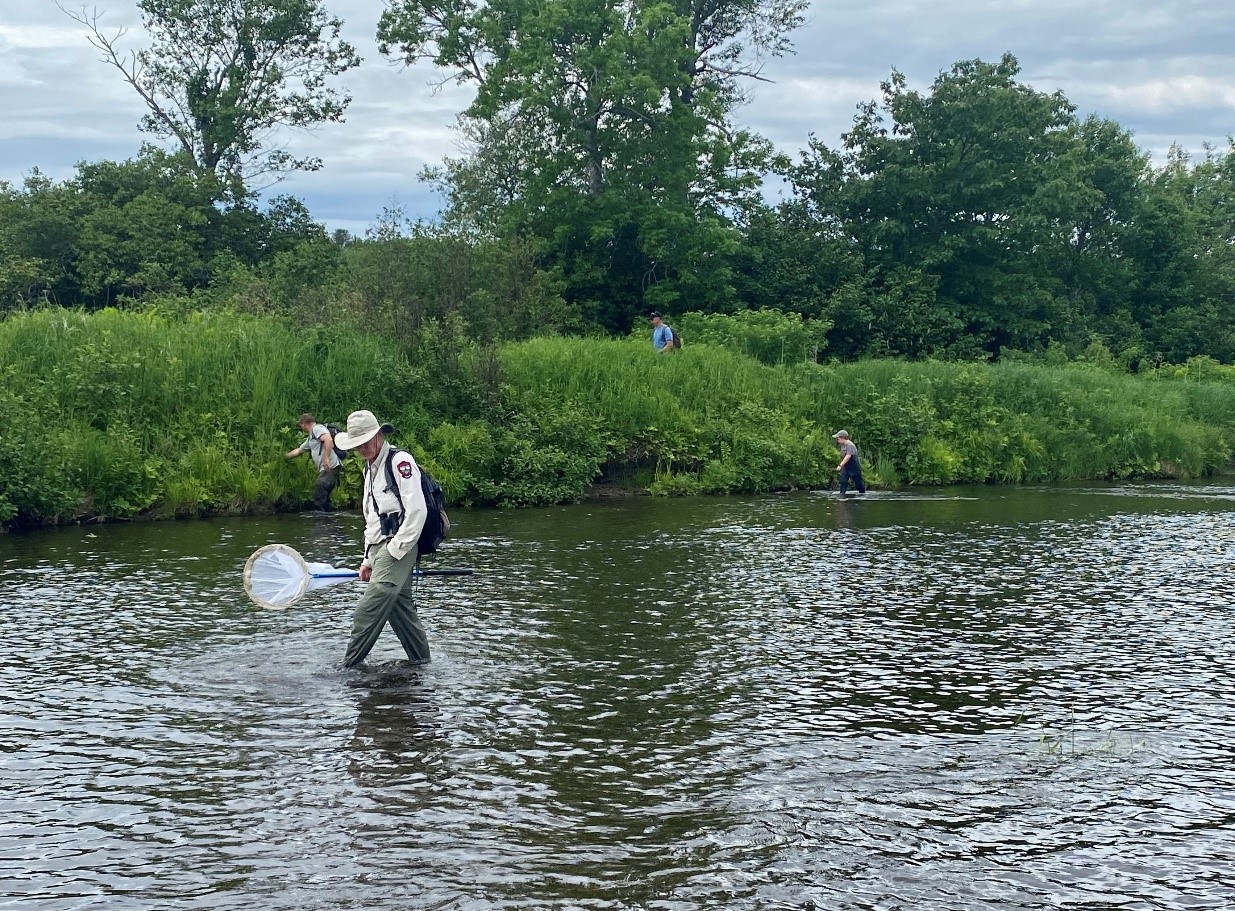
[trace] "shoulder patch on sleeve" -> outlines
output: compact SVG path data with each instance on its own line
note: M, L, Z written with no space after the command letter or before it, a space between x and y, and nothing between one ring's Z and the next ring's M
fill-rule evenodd
M410 479L413 474L413 468L411 462L407 460L402 460L397 463L396 466L399 473L404 479Z

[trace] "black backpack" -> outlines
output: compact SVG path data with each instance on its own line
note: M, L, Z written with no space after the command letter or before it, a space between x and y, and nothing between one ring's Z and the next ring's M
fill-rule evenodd
M669 344L670 347L674 349L680 349L682 346L682 341L678 332L674 329L670 328L671 338Z
M441 486L426 469L420 467L421 486L427 508L426 520L417 543L417 556L434 553L449 533L450 523L445 507L444 496ZM388 487L395 490L403 507L401 493L395 480L392 465L394 453L401 451L392 447L385 464Z
M343 429L336 424L328 423L325 426L331 436L335 452L340 461L345 460L352 450L343 449L338 446L337 439L339 434L343 433Z

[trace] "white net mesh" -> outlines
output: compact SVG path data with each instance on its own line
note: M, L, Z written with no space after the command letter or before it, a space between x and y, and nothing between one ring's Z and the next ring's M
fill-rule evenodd
M347 581L354 581L355 573L338 570L328 564L316 562L306 562L306 566L311 576L307 586L307 591L313 591L331 585ZM332 575L338 573L346 573L345 577L339 578Z
M258 549L249 557L244 570L244 583L247 595L260 606L275 609L287 608L307 592L328 586L356 580L357 572L349 570L338 570L327 564L315 562L306 563L295 549L285 544L271 544Z
M310 573L304 561L294 549L282 544L271 544L263 547L253 553L245 564L244 581L246 592L252 600L263 607L279 609L288 607L306 592L310 581Z

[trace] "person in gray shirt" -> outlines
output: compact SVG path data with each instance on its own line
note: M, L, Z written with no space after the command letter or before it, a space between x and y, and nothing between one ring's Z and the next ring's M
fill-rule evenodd
M841 460L836 469L839 474L839 491L841 496L845 496L851 480L857 493L862 495L867 491L862 474L858 450L851 440L849 434L846 430L840 430L833 435L841 454Z
M335 449L333 438L326 426L317 422L312 413L305 413L300 416L298 423L300 427L307 435L307 439L298 447L286 453L286 458L294 458L305 452L309 452L318 470L314 491L314 504L317 509L324 511L331 511L331 493L338 483L341 472L341 461Z

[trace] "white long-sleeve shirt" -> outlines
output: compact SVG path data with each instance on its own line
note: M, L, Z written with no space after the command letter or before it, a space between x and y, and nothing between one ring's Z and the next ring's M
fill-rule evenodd
M362 498L362 509L365 520L365 548L364 565L372 565L373 549L384 542L391 556L398 560L414 551L424 526L428 511L422 490L420 469L411 454L392 447L385 441L376 458L364 466L364 488ZM403 512L403 518L397 533L392 537L382 534L379 514ZM389 486L386 464L392 453L391 468L397 491Z

